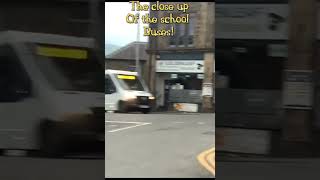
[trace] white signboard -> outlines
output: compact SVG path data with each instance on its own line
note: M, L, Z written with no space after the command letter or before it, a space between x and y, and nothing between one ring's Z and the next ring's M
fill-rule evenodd
M204 64L203 60L158 60L156 64L156 72L171 72L180 73L204 73Z
M171 74L171 78L175 79L179 77L178 76L177 74Z
M200 79L204 79L204 74L197 74L197 78Z
M284 40L288 39L288 4L215 4L215 17L216 19L215 24L216 34L216 38L225 39L267 39Z
M173 105L175 110L179 111L188 112L198 112L198 106L197 104L185 103L174 103Z
M212 83L204 83L202 89L202 96L213 96L213 88Z
M291 70L287 70L286 73L283 94L283 103L285 108L300 109L311 109L313 104L313 88L314 90L312 79L313 79L312 75L312 71Z

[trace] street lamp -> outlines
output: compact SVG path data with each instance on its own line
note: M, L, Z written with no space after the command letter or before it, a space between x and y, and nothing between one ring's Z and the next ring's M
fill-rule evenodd
M139 46L140 36L140 22L138 19L137 30L137 39L136 50L135 57L136 55L135 59L136 58L135 64L136 62L136 72L139 74L137 75L142 75L140 74L140 70L139 55L139 48L140 44Z

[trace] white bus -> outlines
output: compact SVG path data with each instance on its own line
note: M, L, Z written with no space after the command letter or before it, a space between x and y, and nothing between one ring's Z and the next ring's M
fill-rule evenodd
M103 65L99 63L94 48L94 39L50 34L13 31L0 32L0 129L0 149L8 149L41 150L48 155L62 155L70 144L76 142L87 144L93 142L104 145L104 90Z
M106 84L105 91L105 111L116 111L123 112L134 111L138 110L144 113L149 113L152 108L155 99L153 95L149 91L143 80L138 76L137 72L124 71L118 70L105 70L105 81L106 79L105 86Z

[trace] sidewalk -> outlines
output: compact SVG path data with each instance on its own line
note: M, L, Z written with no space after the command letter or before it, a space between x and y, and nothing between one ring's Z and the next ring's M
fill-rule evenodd
M177 114L192 115L206 114L208 113L193 112L189 112L175 111L153 111L155 112L151 112L151 114Z
M316 160L318 160L320 165L320 158L317 159L313 158L288 158L276 157L272 157L253 155L242 155L234 153L225 153L217 152L216 155L216 162L246 162L265 163L295 163L300 162L298 163L305 162L310 162Z
M153 111L148 114L161 114L166 115L164 114L173 115L193 115L208 114L215 114L213 113L208 113L192 112L187 112L171 111ZM126 114L141 114L141 112L129 112L127 113L123 113ZM116 113L118 112L112 111L107 111L104 113Z
M215 114L215 112L210 113L198 112L187 112L183 111L171 110L155 110L150 113L155 114L191 114L189 115L193 114L195 115L204 114Z

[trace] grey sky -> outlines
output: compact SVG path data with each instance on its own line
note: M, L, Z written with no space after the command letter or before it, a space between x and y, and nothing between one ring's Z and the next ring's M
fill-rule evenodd
M137 28L137 24L129 24L126 22L126 18L127 14L131 12L134 14L138 13L134 11L131 11L131 3L127 2L106 2L105 5L105 42L109 44L115 44L113 45L123 46L133 41L136 41ZM143 26L146 26L146 24L140 23L140 41L145 41L145 43L148 39L149 38L143 36ZM140 11L140 16L149 12ZM145 3L140 3L143 4Z

